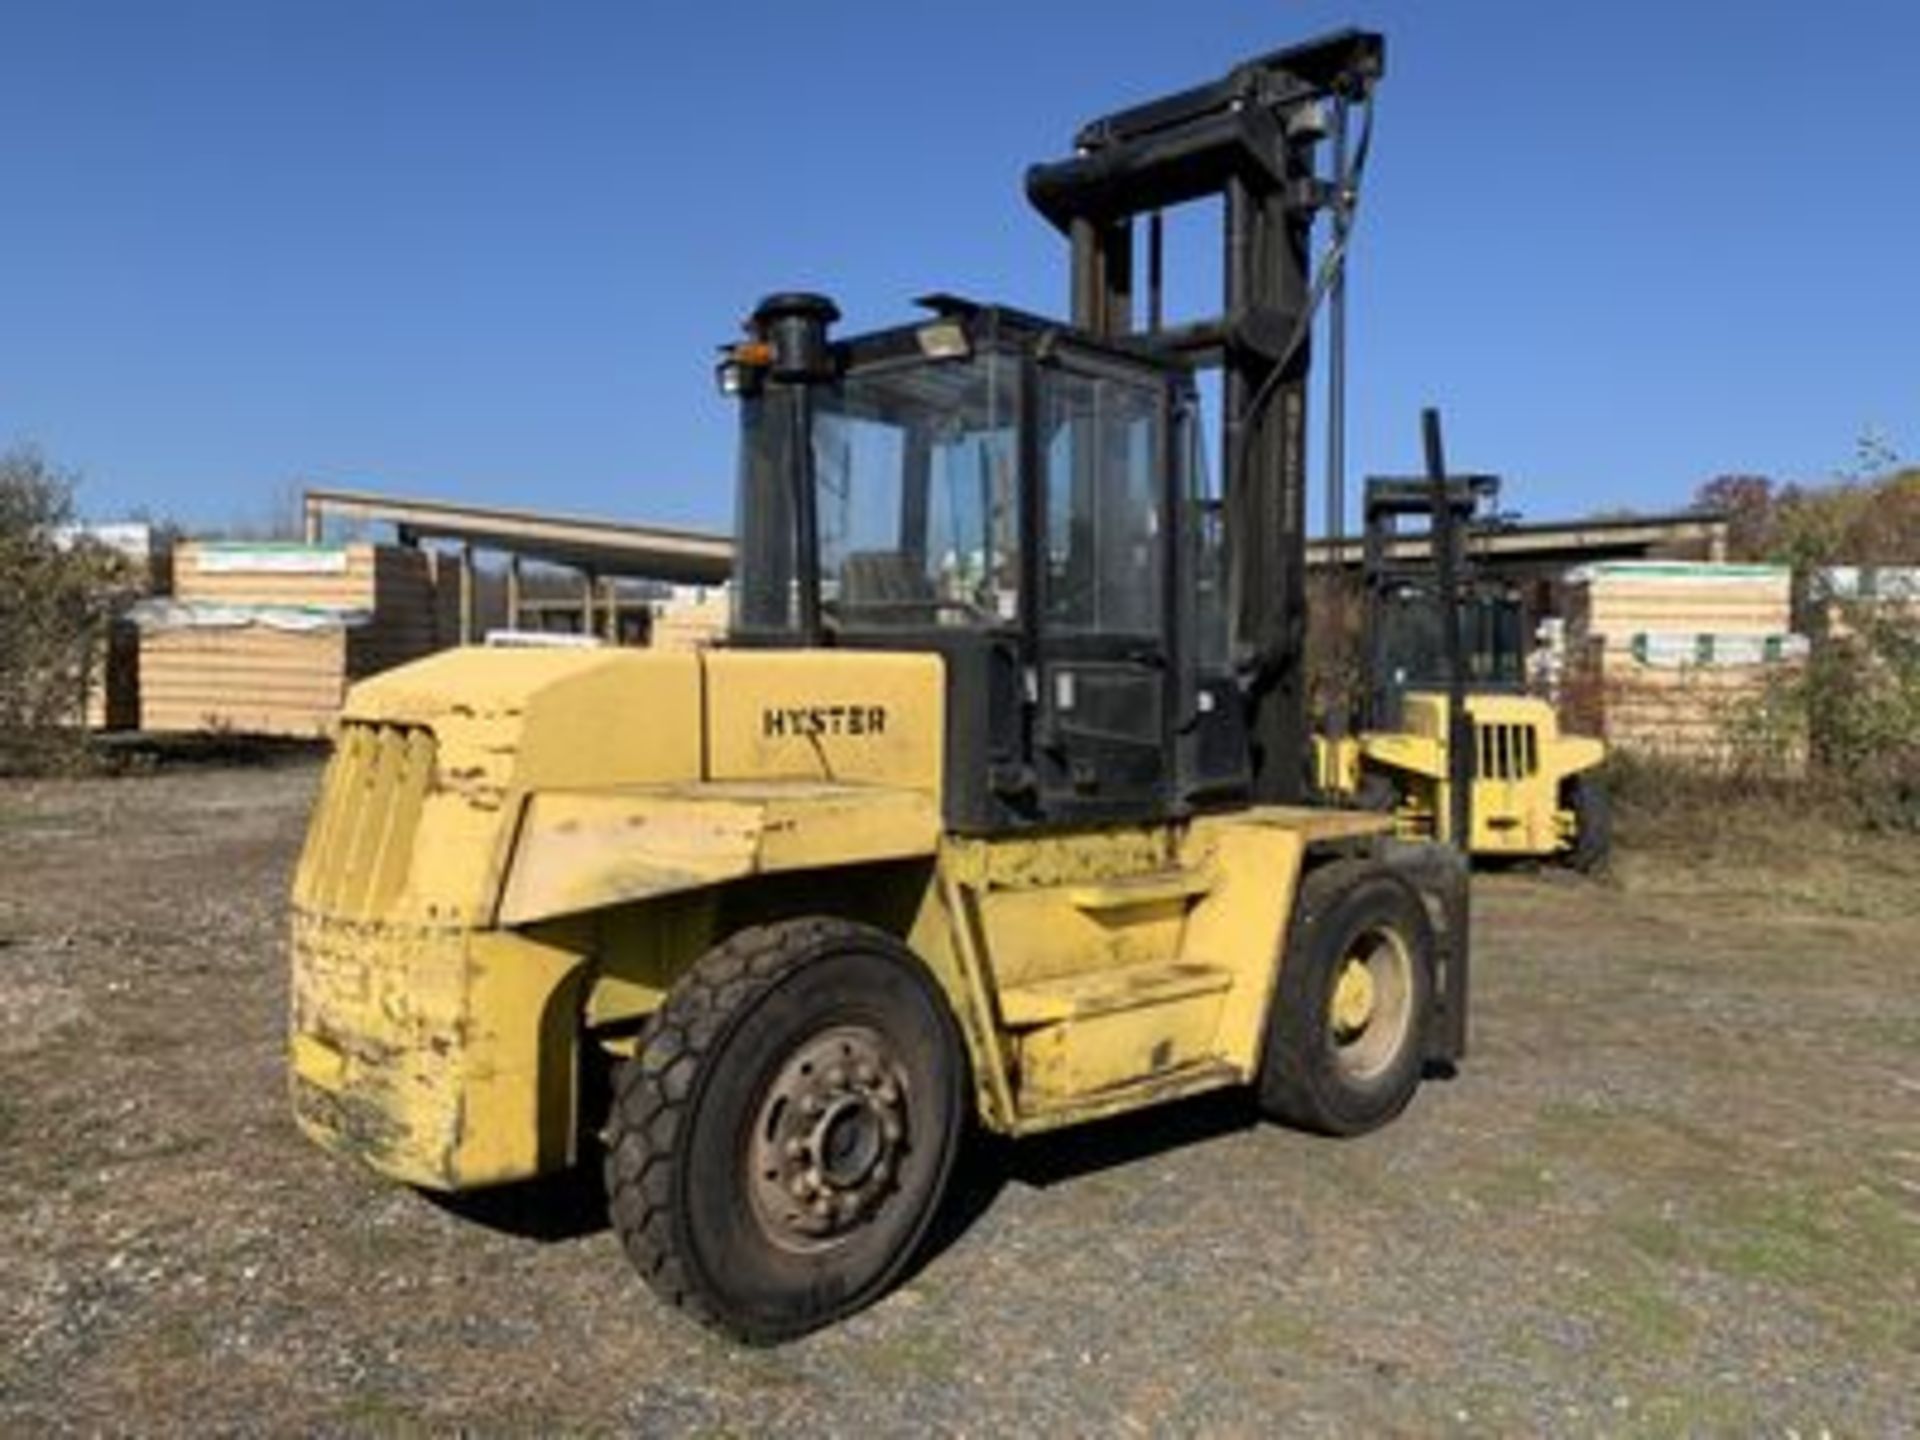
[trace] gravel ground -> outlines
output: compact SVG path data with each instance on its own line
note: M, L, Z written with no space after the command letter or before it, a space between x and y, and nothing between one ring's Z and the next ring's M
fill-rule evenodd
M900 1291L847 1325L775 1351L740 1351L659 1308L628 1270L591 1197L577 1191L514 1192L458 1213L330 1158L296 1136L283 1101L283 896L318 771L283 765L8 788L0 794L0 1431L497 1431L965 1433L1912 1433L1920 1424L1920 845L1885 842L1835 885L1792 863L1711 874L1634 856L1613 884L1505 874L1480 884L1476 1050L1457 1081L1428 1085L1401 1122L1359 1142L1324 1142L1254 1123L1241 1103L1215 1100L1016 1147L975 1147L931 1258Z

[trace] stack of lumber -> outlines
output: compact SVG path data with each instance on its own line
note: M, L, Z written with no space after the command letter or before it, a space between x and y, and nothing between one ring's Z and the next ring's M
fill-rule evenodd
M723 641L730 623L730 596L726 586L714 587L676 587L673 596L655 605L651 625L650 644L653 648L667 650L690 650L706 648Z
M1566 719L1571 728L1603 737L1614 747L1668 760L1723 765L1764 752L1802 758L1805 738L1782 730L1793 710L1783 690L1807 652L1803 637L1789 636L1760 654L1721 650L1716 656L1680 658L1676 652L1644 647L1639 655L1594 644L1574 655L1566 691Z
M446 644L437 621L434 569L427 553L414 548L366 543L333 545L184 542L175 549L173 594L177 601L212 605L295 609L364 616L353 628L363 632L356 637L366 662L377 670L421 657Z
M312 738L328 734L352 681L430 653L441 644L428 557L415 549L373 545L270 545L193 542L175 547L173 600L138 607L142 728L155 731L224 733Z
M1569 723L1624 749L1688 763L1724 764L1761 742L1782 744L1774 716L1780 688L1806 654L1806 641L1792 631L1792 574L1786 567L1650 561L1602 563L1570 575L1565 706ZM1805 749L1796 739L1786 747L1796 757Z
M1774 635L1792 631L1791 571L1786 566L1652 561L1619 561L1585 566L1569 575L1568 631L1575 641L1603 636L1611 647L1624 648L1634 634Z
M142 627L142 728L153 731L319 738L329 733L350 682L357 677L348 630L343 624L307 630L277 628L262 618L228 624L163 622Z

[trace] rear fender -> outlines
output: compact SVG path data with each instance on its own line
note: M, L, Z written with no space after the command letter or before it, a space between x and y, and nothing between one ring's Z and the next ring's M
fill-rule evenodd
M502 891L498 922L508 927L709 888L742 878L932 856L940 840L938 801L922 791L879 786L760 780L541 792L528 801Z
M1379 732L1365 734L1360 742L1365 764L1370 767L1388 768L1434 780L1444 780L1446 776L1446 754L1443 742L1425 735Z
M744 928L812 915L829 915L866 924L898 937L920 952L923 938L914 934L930 894L931 864L913 860L842 866L826 870L766 874L609 908L593 916L592 974L583 999L582 1023L607 1049L625 1051L637 1022L654 1012L697 958ZM938 973L944 956L922 954Z
M1597 768L1604 762L1607 752L1604 742L1590 737L1561 735L1549 748L1547 755L1543 757L1549 764L1556 784L1574 776Z

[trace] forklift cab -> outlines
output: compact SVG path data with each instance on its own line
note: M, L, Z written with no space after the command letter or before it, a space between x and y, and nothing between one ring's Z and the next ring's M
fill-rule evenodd
M935 296L926 321L844 340L828 340L832 302L808 296L773 296L754 313L748 342L729 348L719 370L722 387L741 399L734 645L912 650L939 653L947 670L946 821L956 832L989 833L1051 824L1164 819L1247 793L1246 733L1229 662L1220 525L1207 488L1195 382L1189 365L1019 312Z
M1449 477L1438 486L1429 478L1371 477L1364 492L1363 633L1366 683L1354 721L1361 730L1392 731L1405 727L1407 696L1417 693L1444 693L1452 686L1456 669L1463 692L1519 694L1525 689L1525 610L1517 591L1480 574L1474 562L1473 540L1489 526L1501 483L1496 475L1472 474ZM1411 531L1403 527L1410 518L1425 526ZM1420 547L1401 553L1408 540Z
M1443 599L1433 588L1408 581L1378 594L1370 621L1376 632L1370 726L1390 730L1402 726L1405 695L1414 692L1442 692L1448 684L1448 652L1444 630ZM1474 694L1522 694L1526 687L1527 630L1523 600L1509 588L1469 580L1457 604L1461 629L1459 654L1467 688Z

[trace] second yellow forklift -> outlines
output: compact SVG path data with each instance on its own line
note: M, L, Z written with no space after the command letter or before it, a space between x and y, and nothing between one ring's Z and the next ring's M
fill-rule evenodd
M1402 837L1462 843L1475 858L1548 860L1588 873L1604 867L1610 850L1610 814L1599 770L1607 752L1601 740L1562 732L1554 705L1526 690L1526 615L1517 595L1479 573L1475 541L1488 532L1499 484L1495 476L1477 474L1432 478L1371 478L1364 491L1362 680L1353 718L1318 740L1319 784L1344 801L1392 811ZM1426 416L1429 450L1439 451L1439 418Z

